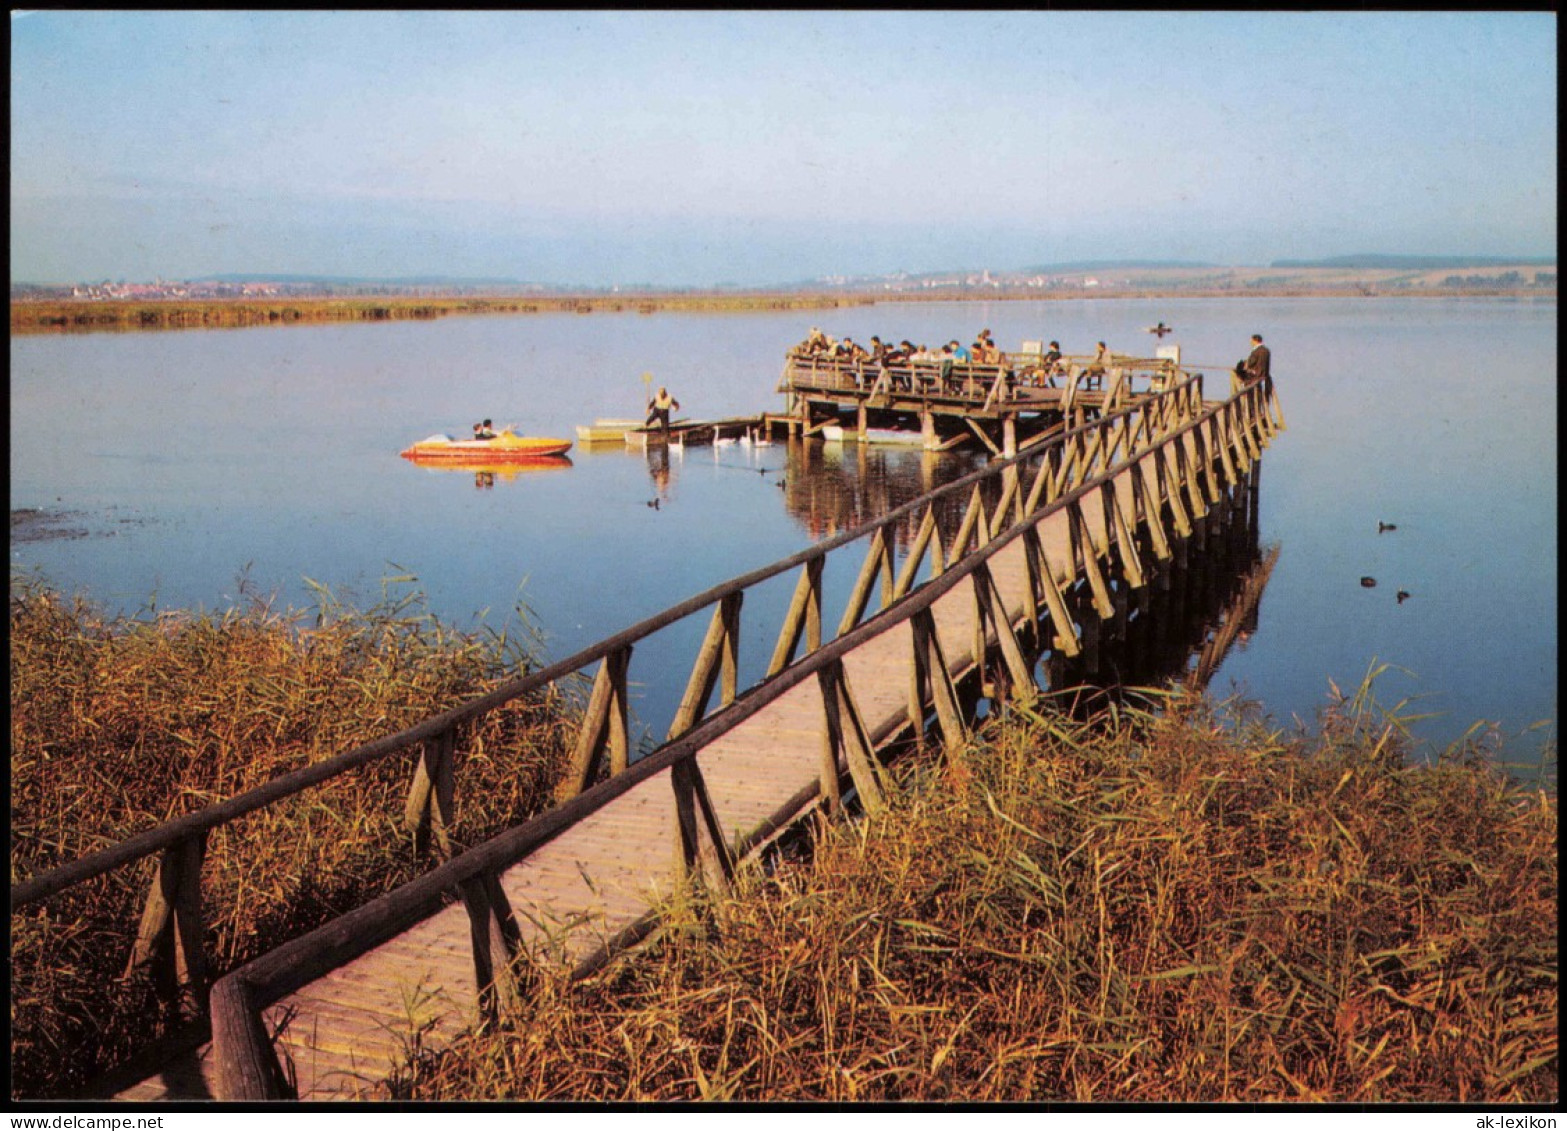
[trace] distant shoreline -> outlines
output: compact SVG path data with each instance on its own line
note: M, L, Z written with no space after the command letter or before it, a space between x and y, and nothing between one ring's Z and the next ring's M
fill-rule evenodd
M283 296L277 298L110 300L11 299L10 326L12 334L111 331L232 328L303 323L422 320L461 315L592 313L725 313L827 309L909 302L1099 301L1202 298L1397 297L1436 298L1467 297L1557 298L1556 286L1495 287L1389 286L1370 281L1325 285L1161 286L1105 288L1101 290L1013 288L926 292L847 291L830 293L757 291L517 296L513 295Z

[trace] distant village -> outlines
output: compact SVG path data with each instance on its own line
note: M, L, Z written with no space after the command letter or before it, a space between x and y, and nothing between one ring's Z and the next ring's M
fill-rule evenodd
M280 284L260 282L248 283L222 282L172 282L160 280L148 283L108 282L76 284L68 286L29 286L22 288L12 287L12 297L57 301L67 299L98 301L210 299L226 298L277 297L290 291Z
M122 280L66 284L11 284L11 301L145 302L391 296L619 295L744 292L781 293L824 292L880 293L908 297L923 294L1132 294L1151 291L1250 292L1287 290L1468 291L1556 291L1558 271L1531 266L1378 268L1280 264L1264 267L1241 267L1108 264L1089 269L833 275L787 284L756 286L721 284L708 287L629 285L606 287L566 287L510 280L427 279L409 280L362 280L307 277L130 282Z

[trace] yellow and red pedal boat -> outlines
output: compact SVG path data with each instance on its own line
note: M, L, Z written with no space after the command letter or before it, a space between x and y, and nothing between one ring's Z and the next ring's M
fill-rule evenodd
M491 439L458 439L446 434L437 434L415 443L400 453L402 457L417 463L436 463L447 465L526 463L553 460L564 455L572 446L572 441L555 438L522 436L506 428Z

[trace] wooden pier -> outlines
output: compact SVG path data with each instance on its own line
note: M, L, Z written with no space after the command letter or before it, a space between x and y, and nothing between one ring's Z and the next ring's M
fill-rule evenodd
M1107 363L1084 357L1049 359L1033 341L1022 352L1003 354L999 362L982 364L963 361L905 361L887 364L812 353L798 349L789 353L776 391L788 396L788 412L776 420L792 434L811 436L836 427L864 440L876 426L911 431L928 450L942 450L977 441L997 456L1014 455L1020 445L1078 414L1096 415L1177 386L1193 376L1180 368L1178 347L1169 347L1152 359L1115 355Z
M794 556L716 587L591 648L441 716L12 888L13 913L66 887L161 852L147 919L187 945L163 949L169 962L200 948L200 850L211 827L374 760L412 758L409 821L437 827L453 813L464 727L484 711L583 670L594 674L562 803L386 895L221 977L207 990L204 961L186 961L169 973L210 1003L211 1041L176 1050L144 1077L105 1089L123 1100L380 1097L414 1033L430 1049L494 1014L513 986L508 959L523 947L551 952L586 974L658 928L658 907L693 882L719 885L803 813L882 804L882 758L895 742L962 741L978 704L1034 697L1052 664L1094 659L1107 626L1153 604L1210 541L1256 526L1257 460L1283 423L1270 380L1236 387L1223 402L1204 402L1200 376L1166 371L1167 386L1133 394L1125 379L1088 400L1075 381L1048 410L952 405L955 410L1056 413L1055 425L1013 441L1018 453ZM667 742L633 762L627 709L637 644L678 621L705 614L709 621ZM742 617L746 592L770 579L796 573L795 593L781 624L751 624ZM862 554L858 576L836 623L824 608L823 572L829 555ZM765 678L750 688L738 686L738 641L744 624L776 641ZM936 508L954 498L968 500L955 536L939 533ZM893 534L912 525L917 533L899 562ZM160 892L190 893L153 913ZM803 432L815 409L796 417Z

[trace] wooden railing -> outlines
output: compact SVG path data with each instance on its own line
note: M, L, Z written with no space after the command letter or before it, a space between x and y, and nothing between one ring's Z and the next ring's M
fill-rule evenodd
M1119 377L1127 393L1162 391L1193 376L1168 359L1144 359L1115 354L1106 365L1096 365L1092 356L1064 356L1048 366L1041 354L1003 354L999 365L951 360L906 361L886 364L870 359L857 360L796 350L788 354L777 391L783 393L801 392L862 393L868 396L904 397L987 406L1024 396L1029 388L1104 388Z
M1024 633L1048 611L1055 647L1074 653L1078 644L1064 595L1040 544L1039 523L1064 511L1071 523L1074 560L1089 582L1100 617L1115 615L1105 573L1112 559L1134 587L1143 577L1136 531L1145 530L1155 555L1170 556L1162 514L1182 533L1242 477L1281 422L1270 382L1257 382L1211 408L1193 400L1191 383L1102 419L1080 425L1034 450L990 466L850 533L710 591L678 607L678 616L716 607L668 742L645 757L620 769L626 743L624 716L631 643L643 626L592 650L602 657L591 708L584 722L573 785L584 789L554 809L497 836L383 897L254 960L219 981L212 992L212 1031L220 1099L249 1100L285 1097L286 1087L261 1011L328 972L372 950L442 908L450 891L461 891L470 916L481 999L498 991L491 977L507 963L506 939L516 931L497 896L500 874L576 823L665 769L671 771L684 864L695 869L705 840L726 878L734 867L733 854L708 800L696 755L706 746L801 684L814 680L820 688L825 735L820 789L829 808L839 805L840 758L864 805L874 810L882 799L879 765L844 671L844 658L862 643L907 624L914 654L908 719L920 727L930 711L945 741L961 739L966 725L933 620L933 605L969 578L979 614L975 660L983 664L989 636L996 637L1000 682L1025 694L1033 687L1032 662L1045 642L1021 640L989 574L992 557L1022 539L1029 580ZM739 694L734 676L743 592L759 581L795 567L802 571L765 680ZM834 639L821 640L821 563L828 553L861 538L870 540L865 561ZM884 533L905 511L926 507L915 549L895 576ZM935 532L932 498L954 491L972 492L957 538L946 548ZM1143 474L1124 475L1130 458L1154 460L1159 488L1151 497ZM1000 500L987 511L978 487L990 475L1004 476ZM611 775L593 784L593 768L608 754ZM721 683L722 707L709 715L706 700ZM910 582L928 556L932 576L917 586ZM864 620L879 579L881 610ZM803 637L807 655L791 661Z
M1000 541L1030 536L1030 517L1065 508L1080 539L1082 564L1103 616L1110 602L1098 563L1112 537L1129 572L1138 569L1130 528L1141 508L1157 553L1167 552L1159 513L1168 510L1180 534L1189 530L1188 511L1203 512L1202 494L1217 491L1216 464L1230 477L1251 464L1275 428L1282 426L1270 382L1247 386L1220 405L1204 407L1200 378L1192 376L1173 387L1074 426L859 527L705 591L606 640L420 723L153 828L112 847L13 885L13 914L69 888L154 855L157 861L132 960L153 966L157 985L202 999L211 971L202 947L201 874L210 831L366 765L404 756L413 760L404 817L410 833L450 852L445 835L459 798L455 755L459 728L513 700L597 666L579 729L571 770L557 807L409 886L417 893L442 892L456 883L474 908L486 907L486 889L469 882L492 872L495 860L511 861L663 767L682 766L675 776L682 825L693 855L703 833L725 853L691 752L804 679L816 677L823 687L830 751L844 754L856 786L871 805L878 796L874 762L841 668L841 657L866 637L864 620L879 590L878 622L891 610L911 624L920 665L916 687L933 698L939 724L950 737L960 728L929 614L930 603L966 576L976 575L976 601L993 604L985 563ZM645 638L711 608L712 616L664 747L633 763L627 711L633 654ZM742 695L737 662L744 598L752 588L796 569L800 575L760 686ZM258 960L225 993L242 993L248 1019L292 984L279 953L345 954L380 932L343 934L339 920ZM1081 501L1120 461L1161 447L1162 499L1148 500L1137 485L1098 522L1087 521ZM828 557L859 541L869 547L834 637L823 635L823 572ZM1071 652L1076 646L1061 593L1045 570L1037 588L1056 628L1055 645ZM1006 617L982 608L983 621L1000 634L1008 676L1019 686L1026 682L1026 664ZM945 547L936 530L935 502L964 491L970 497L956 538ZM415 921L428 906L424 895L399 894L381 926ZM890 543L898 524L921 513L918 536L899 570ZM1000 481L1000 501L987 511L980 486ZM1020 472L1031 463L1038 467L1027 491ZM1190 460L1187 444L1168 441L1188 435L1199 458ZM224 1041L241 1040L230 1015ZM824 788L837 791L837 775L823 773ZM930 578L918 587L914 581L928 563ZM216 1037L219 1003L215 990L212 1005ZM720 712L708 713L715 690Z

